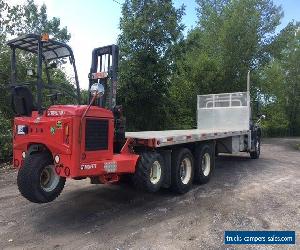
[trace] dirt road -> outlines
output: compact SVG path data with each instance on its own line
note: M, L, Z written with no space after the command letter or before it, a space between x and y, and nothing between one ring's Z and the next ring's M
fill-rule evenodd
M219 249L227 248L232 249L238 247L223 245L224 230L296 230L297 234L296 241L299 245L300 219L300 151L295 150L292 145L300 139L270 139L263 142L261 160L251 160L247 155L235 156L222 156L218 158L215 173L210 183L200 186L196 186L186 195L176 196L166 189L156 194L147 194L141 193L125 185L90 185L87 180L79 181L69 181L60 197L54 202L43 205L33 204L22 198L17 189L16 182L16 172L11 170L0 170L0 249L102 249ZM264 245L246 246L250 249L267 249ZM294 244L290 249L297 249ZM273 249L277 246L268 246Z

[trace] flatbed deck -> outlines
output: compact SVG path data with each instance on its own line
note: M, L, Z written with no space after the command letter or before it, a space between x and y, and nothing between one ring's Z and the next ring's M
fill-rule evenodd
M152 147L161 147L173 145L178 144L194 142L222 138L241 135L248 134L250 130L218 130L196 129L189 130L175 130L153 131L127 132L125 137L137 140L137 142L142 142L142 144L146 144Z

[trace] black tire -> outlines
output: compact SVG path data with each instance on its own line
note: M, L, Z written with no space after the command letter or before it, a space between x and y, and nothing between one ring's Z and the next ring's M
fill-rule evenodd
M215 156L213 151L214 151L212 146L208 144L204 144L197 147L195 151L195 174L194 178L195 182L199 184L203 184L208 183L210 179L215 167ZM205 165L205 164L209 164L210 165ZM206 158L209 157L209 159Z
M190 190L192 185L194 173L194 161L193 156L189 149L185 148L181 148L183 149L178 149L173 151L172 153L171 166L171 176L172 182L171 186L172 190L180 194L184 194ZM183 163L184 159L188 159L190 161L191 167L190 173L189 175L186 169L184 173L184 178L182 181L182 169L181 167ZM186 180L184 179L187 178Z
M24 164L20 169L18 173L17 180L18 187L21 194L27 199L32 202L37 203L46 203L52 201L59 196L63 189L65 184L66 178L61 177L56 175L55 170L54 172L56 176L50 177L55 179L52 186L48 188L43 186L41 179L47 169L50 169L53 164L53 160L50 154L46 152L39 152L26 156Z
M163 182L165 175L165 170L163 157L158 153L156 152L145 152L140 155L136 168L136 170L133 176L132 175L132 180L136 188L145 191L153 193L158 191L160 188ZM160 165L161 173L159 179L155 180L155 177L151 177L152 173L151 171L153 167L155 167L159 168ZM153 165L156 164L155 166Z
M250 155L251 159L258 159L260 157L261 147L261 142L260 137L256 136L254 140L254 151L250 152Z

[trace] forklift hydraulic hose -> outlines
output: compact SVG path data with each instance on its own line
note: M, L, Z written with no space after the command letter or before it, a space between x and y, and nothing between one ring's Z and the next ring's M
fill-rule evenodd
M90 103L84 112L82 116L80 121L79 132L79 144L81 143L82 131L82 124L83 120L91 106L94 102L97 96L98 95L94 95Z

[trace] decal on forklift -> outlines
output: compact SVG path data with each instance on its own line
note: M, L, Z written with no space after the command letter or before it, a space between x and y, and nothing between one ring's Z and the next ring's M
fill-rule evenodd
M20 135L25 135L26 134L26 130L28 130L28 127L25 125L17 125L17 134Z
M105 171L109 173L113 173L117 171L117 163L115 162L106 162L105 164L104 162L104 167Z
M48 110L47 112L47 116L60 116L64 115L64 111L62 110Z
M50 127L50 131L51 135L54 135L55 133L55 129L56 131L55 127Z
M96 169L97 165L96 167L96 164L82 164L80 168L81 170L85 170Z
M62 128L62 122L61 121L57 121L56 126L58 129Z

